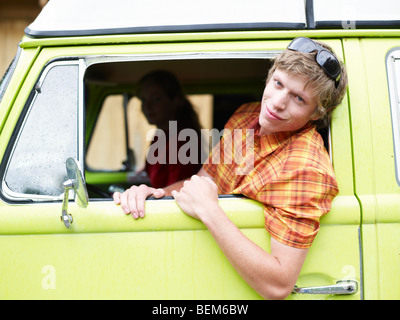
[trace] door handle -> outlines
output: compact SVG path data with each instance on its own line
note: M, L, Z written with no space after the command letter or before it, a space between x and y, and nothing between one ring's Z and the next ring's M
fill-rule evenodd
M333 285L321 286L298 288L296 285L291 293L302 294L329 294L348 295L355 294L358 290L358 283L353 280L341 280L336 282L337 283Z

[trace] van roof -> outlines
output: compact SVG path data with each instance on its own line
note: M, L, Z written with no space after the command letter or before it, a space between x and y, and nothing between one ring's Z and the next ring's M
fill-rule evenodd
M400 0L337 0L333 1L319 0L286 0L282 1L272 0L203 0L199 1L181 0L84 0L50 0L32 24L25 29L26 35L34 38L97 35L173 32L229 30L297 30L327 28L396 28L400 28Z

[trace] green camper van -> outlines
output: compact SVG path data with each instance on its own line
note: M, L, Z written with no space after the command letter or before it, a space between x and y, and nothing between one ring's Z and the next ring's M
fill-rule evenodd
M148 178L142 170L149 142L148 131L154 129L146 122L135 94L140 77L153 70L165 69L175 73L196 108L203 128L218 134L208 139L213 144L227 119L242 103L260 99L271 60L296 37L304 36L325 41L347 65L349 84L345 98L334 114L329 130L322 133L333 164L340 190L329 213L321 219L320 230L308 254L295 287L287 299L327 299L331 300L400 299L400 2L396 0L335 0L240 1L124 0L105 1L95 0L51 0L26 29L15 56L0 84L0 299L244 299L262 299L232 267L202 223L184 214L171 197L146 200L146 218L137 220L126 214L111 199L112 192L137 184L148 183ZM262 205L255 201L234 194L219 197L220 205L243 233L266 251L270 250L270 236L265 228Z

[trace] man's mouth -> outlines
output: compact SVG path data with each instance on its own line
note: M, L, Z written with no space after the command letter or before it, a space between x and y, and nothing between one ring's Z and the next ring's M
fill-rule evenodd
M279 116L275 113L270 110L266 104L265 109L265 114L268 119L275 120L285 120Z

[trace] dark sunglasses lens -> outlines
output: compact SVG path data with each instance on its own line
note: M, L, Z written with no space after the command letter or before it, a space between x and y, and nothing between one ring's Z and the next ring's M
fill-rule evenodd
M303 38L302 37L294 39L290 44L289 43L288 49L294 50L306 53L310 53L317 49L317 48L314 42L311 40L307 38Z
M330 53L326 51L320 51L317 56L316 58L319 65L325 70L328 75L334 79L339 75L341 70L340 65L337 59Z

